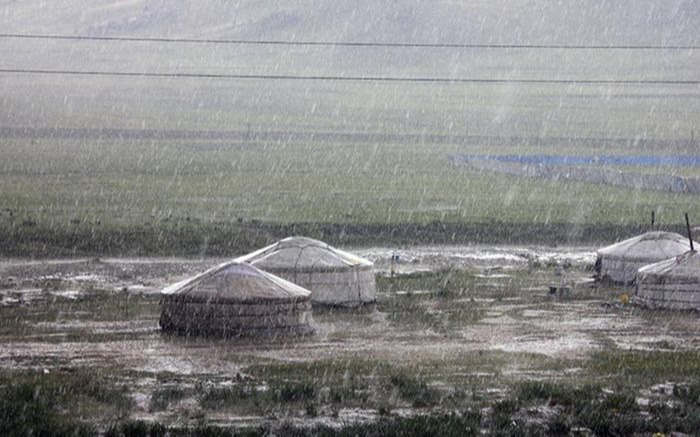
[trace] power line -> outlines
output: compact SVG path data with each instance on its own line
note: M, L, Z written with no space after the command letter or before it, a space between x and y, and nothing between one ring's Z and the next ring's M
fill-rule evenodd
M144 77L149 78L198 78L211 79L276 80L367 82L402 82L425 83L491 83L496 84L505 83L544 84L598 84L602 85L621 84L679 85L700 85L700 80L644 80L592 79L525 79L471 78L447 78L413 77L367 76L294 75L242 74L196 73L121 72L115 71L65 70L21 69L0 69L0 73L10 74L63 75L86 76Z
M553 44L460 44L438 43L399 43L365 42L315 41L254 40L238 39L211 39L177 38L122 37L96 36L86 36L27 34L15 34L6 33L0 34L0 38L58 40L89 41L141 42L170 43L215 44L250 45L291 46L350 47L418 48L446 48L469 49L558 49L581 50L698 50L700 46L690 45L677 46L663 45L575 45Z

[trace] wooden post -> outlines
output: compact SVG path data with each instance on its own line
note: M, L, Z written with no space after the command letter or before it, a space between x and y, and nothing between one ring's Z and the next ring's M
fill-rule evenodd
M653 209L651 212L651 228L653 231L655 224L655 212Z
M690 246L691 251L694 251L694 245L692 237L691 230L689 222L688 213L685 213L685 217L687 230Z

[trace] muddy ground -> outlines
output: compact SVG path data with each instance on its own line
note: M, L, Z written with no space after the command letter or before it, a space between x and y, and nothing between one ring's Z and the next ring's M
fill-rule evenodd
M653 312L620 303L620 296L633 290L612 287L599 288L591 281L594 253L590 248L438 247L400 248L354 248L355 252L376 262L378 303L357 310L314 308L315 335L295 338L221 339L182 338L161 334L158 325L160 288L221 262L214 258L196 259L89 259L32 261L6 258L0 262L0 367L3 372L27 371L46 375L91 372L124 389L132 401L119 411L89 410L95 423L110 423L118 419L141 419L168 424L205 423L247 425L284 420L337 426L371 420L386 414L410 415L463 402L501 399L512 384L530 380L549 380L575 384L585 381L614 385L622 370L596 364L620 353L694 353L700 350L700 319L696 313ZM641 381L640 390L648 390L670 378L678 383L689 378L681 371ZM423 389L407 396L398 378L408 378ZM305 395L284 397L289 387L311 387ZM438 400L415 402L420 393L434 393ZM392 255L399 255L395 278L389 274ZM350 387L345 395L336 394L338 386ZM227 402L233 388L239 401ZM550 294L550 286L569 290ZM223 401L210 401L221 394Z

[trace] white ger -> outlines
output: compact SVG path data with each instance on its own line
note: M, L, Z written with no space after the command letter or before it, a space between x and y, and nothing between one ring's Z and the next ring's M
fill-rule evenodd
M163 302L160 324L164 331L188 335L221 336L246 336L264 334L303 334L313 332L311 314L310 291L247 264L230 261L214 267L200 274L170 286L162 291Z
M372 262L347 252L334 248L323 242L306 237L289 237L237 259L292 282L311 291L311 299L313 303L353 307L376 300L375 279Z
M689 239L676 233L657 231L652 231L617 243L598 250L597 252L596 271L599 278L606 279L618 283L630 283L634 281L638 269L646 265L669 259L686 252L690 249Z
M636 280L637 284L634 299L634 303L651 308L660 308L676 310L700 310L700 255L694 250L664 261L646 266L639 269Z

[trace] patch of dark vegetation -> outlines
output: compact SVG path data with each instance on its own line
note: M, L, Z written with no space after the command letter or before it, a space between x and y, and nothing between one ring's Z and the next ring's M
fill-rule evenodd
M647 428L656 432L670 433L673 432L680 432L692 435L697 433L700 428L700 409L698 405L682 404L671 404L657 402L652 404L648 408L649 415Z
M138 437L142 436L147 437L164 437L171 434L171 430L161 424L142 421L128 421L116 425L112 425L104 434L105 437Z
M199 402L201 407L207 409L216 410L234 406L238 406L241 402L253 399L257 401L263 400L263 395L258 393L256 387L249 385L239 385L230 387L215 387L207 389L200 395Z
M538 421L549 436L567 434L576 428L587 429L597 435L631 435L639 433L674 432L693 433L700 427L700 406L691 402L675 402L669 403L667 399L656 400L649 403L648 407L642 408L638 402L636 391L630 388L611 391L595 385L574 386L543 381L523 382L515 388L513 397L495 404L492 409L492 427L502 430L522 420L522 412L527 412L533 408L548 412ZM683 385L678 388L676 399L682 399L685 394L695 390L692 385Z
M539 400L546 400L551 405L556 405L560 404L567 405L572 405L576 403L590 403L600 390L600 387L596 385L587 385L575 387L543 381L528 381L518 385L515 390L515 397L522 403Z
M678 351L620 351L615 350L598 352L588 363L589 370L600 375L613 375L620 382L632 382L642 380L659 382L673 378L683 377L696 378L700 373L700 350Z
M40 299L33 300L30 305L4 307L0 308L0 335L19 337L35 334L41 334L52 328L43 327L39 322L56 322L76 319L82 322L97 322L145 319L157 319L160 309L159 296L133 293L122 291L117 292L99 289L89 289L74 299L66 299L46 294ZM137 338L145 333L140 332L99 333L82 325L78 327L66 327L62 336L49 336L41 340L46 342L57 341L79 341L84 342Z
M40 386L29 383L21 383L3 388L3 395L0 399L0 435L8 436L33 435L67 435L86 436L94 434L94 430L88 425L74 421L59 412L60 395L54 391L46 391Z
M491 418L492 428L500 430L510 430L514 424L512 417L517 410L521 407L517 400L509 399L505 399L494 403L491 408Z
M268 383L257 385L250 379L230 386L203 388L200 402L205 409L240 408L244 405L257 407L260 412L274 413L274 408L286 405L308 417L329 415L328 405L340 401L344 407L355 405L377 409L377 420L334 427L326 426L307 426L275 421L248 428L210 426L201 421L196 426L170 427L157 423L126 420L134 406L124 386L96 374L82 371L50 373L10 372L0 375L0 386L4 395L0 400L0 432L4 435L93 435L101 431L108 436L218 436L241 435L340 436L457 435L566 435L577 430L602 435L625 435L679 432L691 434L700 429L700 385L695 381L688 384L675 384L673 392L650 398L648 403L637 403L638 390L633 388L611 389L595 384L577 386L546 381L523 382L513 387L510 397L495 401L462 397L454 404L447 404L442 393L431 387L416 369L404 369L368 362L338 363L329 361L302 365L277 364L255 369L255 373L267 375ZM163 408L187 395L186 390L173 387L164 387L154 392L151 401L152 410ZM397 405L392 398L416 408L440 407L431 414L406 417L392 415L391 410ZM93 424L112 423L106 430L78 421L74 417L81 417ZM482 415L483 407L490 407L490 413Z
M481 418L477 412L467 414L446 414L423 416L416 416L408 418L400 418L394 417L381 419L375 422L349 425L340 429L324 426L318 426L311 428L302 428L287 424L278 430L279 435L284 435L298 437L313 437L340 436L344 437L357 436L384 436L388 437L399 436L474 436L479 434Z
M310 403L315 401L318 395L318 388L310 382L272 382L269 387L258 387L253 384L247 383L226 387L213 387L205 390L198 400L203 408L213 410L235 407L240 407L248 403L258 408L262 406L295 403Z
M424 296L408 294L408 295L390 297L385 299L380 299L376 306L379 311L387 313L387 320L394 325L406 327L412 327L416 329L433 329L437 331L441 331L443 326L443 319L441 314L429 311L428 304L429 299Z
M445 333L449 332L456 326L462 326L476 323L484 316L485 311L476 301L464 299L475 297L477 293L472 272L465 270L441 270L433 272L421 272L391 277L377 276L377 288L382 297L377 303L377 310L388 313L388 321L402 326L413 325L420 329L431 329L437 332ZM435 290L434 294L425 292ZM403 294L395 294L399 290Z
M242 428L222 427L210 425L202 425L190 427L168 427L156 422L136 421L127 421L110 426L103 435L107 437L183 437L187 436L204 437L248 437L265 436L270 435L269 431L265 428Z
M274 391L279 392L278 399L283 402L296 402L313 400L317 395L317 388L312 384L308 382L302 382L304 383L287 384Z
M441 244L543 244L548 245L575 244L602 244L626 238L647 230L646 225L631 224L627 225L608 224L534 223L493 222L483 223L434 222L422 223L275 223L254 221L238 222L199 223L194 220L173 220L166 222L115 225L82 223L63 226L34 221L32 226L17 226L13 221L0 223L0 256L24 257L111 256L145 256L149 255L170 256L216 256L247 252L289 235L304 235L338 245L374 245L379 244L400 245ZM667 228L671 231L684 232L681 226Z
M176 402L184 398L187 394L187 390L174 386L159 388L152 393L149 406L149 411L154 412L166 410L173 402Z
M411 403L412 407L419 408L430 407L440 404L442 396L439 391L429 386L423 379L412 376L405 373L396 373L389 377L389 382L391 386L396 388L400 397L405 400Z
M246 371L254 377L265 380L273 379L283 381L300 381L307 380L316 381L320 383L341 381L348 384L363 377L388 375L393 369L389 364L380 361L356 359L338 359L296 363L279 363L257 364L247 367Z
M303 406L308 415L315 415L326 405L332 406L384 408L387 412L398 403L418 408L432 408L442 404L443 394L437 389L430 386L425 378L410 369L404 369L370 361L353 361L345 363L341 361L323 361L311 363L262 365L252 366L246 370L252 377L252 381L243 382L224 387L212 387L205 389L200 397L200 405L206 409L215 410L228 408L247 409L263 412L270 408L284 408L291 405ZM459 400L451 399L451 405Z
M673 393L675 397L686 403L700 407L700 381L696 380L691 383L686 385L678 385L674 387Z
M124 417L133 406L133 402L129 396L126 387L107 384L95 373L81 371L77 372L56 372L48 374L31 372L7 372L0 374L0 386L3 394L0 398L0 435L94 435L95 431L92 425L79 421L75 418L101 415L110 420Z
M465 437L479 435L481 417L478 412L467 412L463 414L445 414L409 417L410 418L392 417L386 417L374 422L352 424L339 428L322 425L307 427L286 422L281 424L270 424L258 427L248 428L241 428L208 426L188 427L179 428L175 427L164 427L157 423L137 422L126 422L113 426L104 435L110 437L193 436L203 437L256 436L267 436L276 435L292 437L329 437L334 436L347 437L366 436L371 437L426 436Z
M378 292L392 293L398 291L404 291L408 292L415 291L435 290L436 296L446 298L463 296L469 290L473 288L474 280L473 272L466 270L435 270L437 271L419 272L404 274L393 277L380 276L376 278Z

